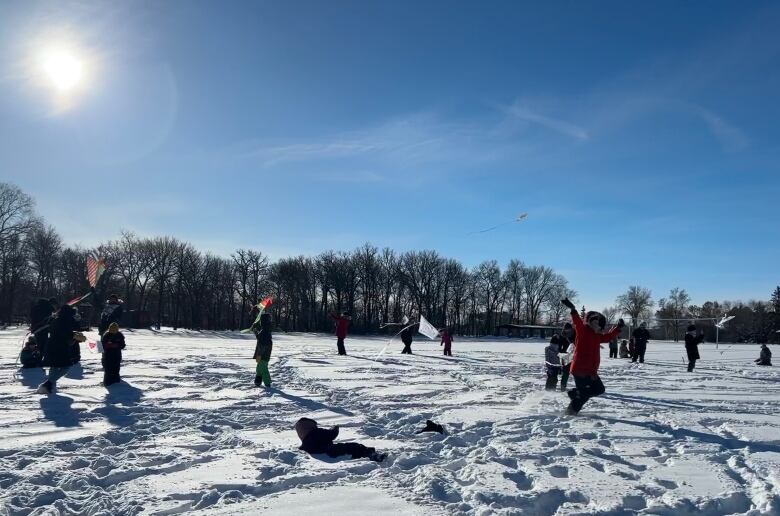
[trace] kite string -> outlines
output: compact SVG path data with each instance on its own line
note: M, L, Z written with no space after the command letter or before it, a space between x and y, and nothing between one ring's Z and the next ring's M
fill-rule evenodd
M378 362L377 361L381 355L385 352L392 340L399 335L405 330L414 326L419 323L413 323L403 328L389 339L385 345L382 349L377 355L374 360L374 362Z

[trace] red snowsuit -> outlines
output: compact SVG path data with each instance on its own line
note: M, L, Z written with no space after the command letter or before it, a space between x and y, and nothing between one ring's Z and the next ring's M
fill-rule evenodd
M336 322L336 336L342 339L346 338L348 328L350 323L350 319L342 316L330 315Z
M576 333L576 341L573 359L571 365L570 373L575 376L593 376L597 375L600 362L600 344L618 338L621 332L621 328L614 327L608 332L603 334L597 333L588 325L585 324L578 313L572 312L571 317Z
M453 340L452 336L445 330L442 334L440 346L444 344L444 355L450 356L452 355L451 351L451 347Z

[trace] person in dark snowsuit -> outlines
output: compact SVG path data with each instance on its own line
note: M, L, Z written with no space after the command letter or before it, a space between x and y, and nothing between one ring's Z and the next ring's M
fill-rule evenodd
M450 333L448 328L444 328L441 332L441 339L440 346L444 344L444 349L443 354L446 356L452 356L451 349L453 338Z
M23 369L38 368L42 366L42 357L40 352L34 335L30 335L24 345L20 355L20 361Z
M702 332L698 332L695 325L691 324L687 328L685 336L685 346L688 359L688 364L687 371L692 372L695 367L695 361L701 358L698 351L698 344L704 341L704 336Z
M414 328L414 324L405 328L401 331L400 336L401 340L404 345L404 347L401 353L404 354L413 354L411 347L413 340Z
M101 342L103 349L102 363L104 370L104 376L103 385L106 387L121 381L120 372L120 367L122 359L122 351L126 346L124 335L119 331L119 327L116 322L112 322L109 326L107 331L101 336Z
M325 454L332 458L348 455L353 459L366 458L376 462L383 462L387 454L377 452L375 448L352 442L342 443L333 443L339 432L339 426L328 429L318 428L316 420L301 417L295 425L296 432L302 443L299 448L311 454Z
M39 386L38 392L42 394L51 394L56 388L56 381L65 375L72 364L71 348L74 342L82 342L87 339L78 331L80 326L74 316L75 308L64 304L50 322L48 343L43 358L43 365L50 368L47 380Z
M756 364L764 366L772 366L771 359L772 355L771 351L766 344L762 344L761 347L760 354L759 358L755 360Z
M628 341L624 339L621 342L619 350L619 358L623 359L630 358L630 355L628 347Z
M257 364L254 384L257 388L264 384L267 388L271 386L271 377L268 367L273 346L272 337L272 321L271 314L265 313L260 316L259 327L253 325L253 330L256 336L257 342L253 358L256 360Z
M650 336L650 334L646 327L646 323L642 322L639 327L633 332L634 346L634 351L632 357L632 362L637 362L637 358L641 364L644 362L644 358Z
M561 391L565 391L567 386L568 380L570 375L571 357L573 353L574 345L576 338L576 333L571 323L568 322L564 324L562 332L559 339L561 362Z
M30 332L35 338L38 350L42 354L44 354L48 337L48 327L54 312L57 310L55 298L48 299L40 298L32 305L30 313Z
M116 294L112 294L106 302L102 311L98 331L102 335L107 331L110 324L114 322L120 324L123 313L123 303Z
M618 339L616 338L609 342L609 358L617 358L618 356Z
M571 402L566 411L567 415L576 415L590 398L601 395L605 392L604 385L598 375L598 370L600 362L600 345L618 337L625 323L622 318L610 332L602 333L606 323L605 317L597 312L587 312L586 317L587 325L582 320L574 305L566 298L561 302L570 309L573 325L577 334L574 354L571 366L571 374L574 378L576 387L568 391Z
M561 372L560 347L560 335L554 334L545 350L545 364L547 377L545 387L546 390L555 390L557 386L558 376Z
M347 355L344 342L351 319L349 313L345 312L340 315L331 314L330 317L335 321L336 329L337 343L338 355Z

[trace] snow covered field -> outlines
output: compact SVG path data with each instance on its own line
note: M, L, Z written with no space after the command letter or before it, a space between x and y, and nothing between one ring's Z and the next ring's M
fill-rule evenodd
M276 389L268 392L252 388L254 338L231 333L126 331L128 345L122 372L125 383L104 390L99 358L83 347L83 367L60 382L58 394L47 397L33 393L43 376L39 369L15 378L13 366L23 330L0 331L0 514L280 514L284 515L447 514L780 514L780 371L752 365L759 346L702 345L700 366L691 374L685 372L683 344L650 342L645 365L637 367L602 353L601 373L608 393L589 402L578 417L562 417L566 394L543 391L542 362L544 343L500 340L455 341L452 358L441 356L439 344L417 337L414 356L400 355L401 343L395 340L377 362L372 360L385 345L385 338L347 338L348 357L336 356L334 336L276 333L271 368ZM312 457L301 451L292 424L305 415L325 425L341 424L340 440L356 440L390 453L385 463ZM444 425L449 434L414 434L428 418Z

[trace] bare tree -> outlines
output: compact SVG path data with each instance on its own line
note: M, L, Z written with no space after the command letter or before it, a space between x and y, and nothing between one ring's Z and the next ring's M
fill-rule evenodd
M621 312L630 316L632 320L632 325L637 325L640 319L643 315L647 315L648 311L652 308L653 304L651 292L649 289L639 286L629 286L627 292L617 297L616 302L616 306Z

